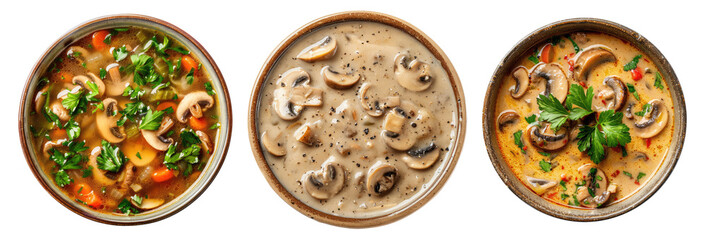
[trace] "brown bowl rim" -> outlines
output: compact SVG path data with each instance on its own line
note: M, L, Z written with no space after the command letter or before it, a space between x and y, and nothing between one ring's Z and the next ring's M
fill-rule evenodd
M321 222L342 227L356 228L371 227L387 224L405 217L418 209L432 198L442 187L448 179L458 160L465 137L466 123L466 116L465 99L459 78L451 62L441 48L419 29L400 19L386 14L369 11L350 11L331 14L317 19L306 24L292 33L279 44L268 58L259 73L251 94L248 118L248 130L250 142L255 159L261 171L272 188L283 200L304 215ZM265 82L269 72L289 46L301 37L319 28L337 23L351 21L360 21L381 23L401 30L414 37L430 50L435 57L439 59L447 74L457 97L458 123L454 152L442 173L430 189L417 199L406 206L395 211L381 216L366 218L350 218L331 215L317 210L303 203L286 190L277 179L267 164L261 147L256 125L257 121L258 103L261 87Z
M159 221L169 217L183 210L200 197L216 177L222 166L227 154L230 142L232 129L232 112L229 93L225 81L221 72L214 60L204 47L190 35L186 32L178 27L166 21L150 16L135 14L118 14L116 15L108 15L99 17L80 24L64 34L48 47L39 59L33 68L28 77L21 96L19 108L18 124L18 128L20 140L25 159L36 179L42 186L55 200L68 209L81 216L96 222L113 225L138 225L151 223ZM34 77L43 61L52 49L66 46L59 46L63 39L70 37L70 34L95 23L114 19L135 19L155 23L161 26L172 30L181 35L193 43L206 58L205 60L211 64L218 78L223 89L223 96L225 100L222 104L226 104L228 127L224 132L226 141L224 147L224 152L220 159L211 159L217 162L212 176L206 181L201 189L192 189L197 192L182 205L161 216L140 221L113 221L89 214L86 210L77 208L73 205L66 202L61 196L62 193L55 192L50 188L49 184L42 179L42 171L39 167L34 165L26 141L26 136L23 130L24 124L25 105L28 98L28 93Z
M658 49L647 39L632 29L608 20L595 18L571 18L550 23L532 32L519 41L505 56L496 69L488 86L485 97L482 118L483 133L487 151L491 161L500 178L515 195L527 204L543 213L560 219L583 222L604 220L619 216L636 208L656 193L670 175L679 159L686 134L686 107L680 83L671 65ZM615 205L626 205L603 213L582 209L565 207L543 200L545 203L535 201L526 192L528 188L511 172L507 173L503 171L507 164L501 154L496 153L494 123L493 114L487 114L495 111L494 102L492 98L497 91L504 76L518 59L530 48L553 36L565 34L577 31L592 31L605 33L628 42L648 56L665 77L663 78L669 84L675 109L674 131L670 151L672 157L663 161L659 168L667 167L664 171L650 179L650 183L643 185L639 190ZM564 211L560 211L546 207L549 203L562 207ZM675 117L679 117L681 121L677 122Z

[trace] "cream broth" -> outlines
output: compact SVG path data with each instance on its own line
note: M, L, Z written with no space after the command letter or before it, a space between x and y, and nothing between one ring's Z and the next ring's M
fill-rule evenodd
M424 193L432 180L438 177L444 162L450 159L449 147L455 142L456 121L456 101L449 78L438 60L416 39L400 30L383 24L368 22L346 22L326 26L301 37L287 49L270 72L259 99L258 128L267 162L279 181L291 194L310 207L335 216L362 218L384 215L404 206Z
M623 40L601 33L586 32L561 36L548 41L537 46L516 63L518 67L524 67L531 80L523 95L521 83L524 75L521 69L516 76L515 71L504 77L497 100L495 112L498 141L503 156L515 175L527 186L545 199L559 204L587 208L601 207L626 199L639 190L641 185L650 180L665 159L673 133L673 103L668 86L653 62L636 48ZM622 151L621 147L605 148L606 157L596 165L585 152L578 151L577 142L578 122L568 121L566 129L551 136L566 134L565 143L557 142L557 146L566 145L553 150L550 142L535 144L531 136L532 125L525 118L540 114L537 102L538 95L545 91L546 85L540 74L533 76L532 72L538 69L548 69L551 65L562 71L547 72L566 76L567 82L562 85L554 75L551 93L560 100L566 97L569 84L581 84L584 90L589 87L593 88L592 110L598 112L618 107L614 111L623 113L622 123L628 126L631 140ZM650 126L638 129L637 124L647 122L650 113L638 117L645 104L661 102L660 113L652 111L657 118ZM597 197L588 196L578 188L589 186L583 183L592 180L588 173L591 168L597 169L596 178L598 184L593 192ZM624 67L638 55L643 55L637 62L636 70L626 71ZM515 133L522 131L522 148L515 143ZM505 120L499 117L505 111L514 110L519 116L506 115ZM584 121L595 121L595 116L588 115ZM599 199L603 192L609 198ZM590 62L592 57L601 61ZM544 46L549 46L550 50L544 51ZM578 54L571 40L579 49ZM538 129L543 129L541 122Z

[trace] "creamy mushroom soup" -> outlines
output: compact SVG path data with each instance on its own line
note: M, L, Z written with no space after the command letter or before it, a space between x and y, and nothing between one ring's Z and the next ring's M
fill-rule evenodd
M262 147L265 151L266 161L281 184L300 201L319 211L337 216L363 218L383 215L401 207L419 197L439 174L441 167L451 156L448 148L455 143L457 104L449 78L438 59L416 39L400 30L383 24L368 22L345 22L326 26L305 35L289 46L269 73L260 95L257 122Z
M625 41L606 34L591 32L578 32L567 35L556 36L538 45L516 62L516 68L504 78L498 94L495 111L498 142L503 156L517 178L538 195L554 203L580 208L595 208L605 206L629 197L648 181L661 165L667 153L673 133L673 107L669 87L652 61L635 47Z
M29 119L35 153L43 170L68 197L97 211L118 214L136 214L157 208L181 195L199 176L203 167L210 158L214 147L213 142L219 131L214 90L206 72L185 47L159 32L142 28L124 27L97 31L78 40L65 49L42 76L34 100L34 107Z

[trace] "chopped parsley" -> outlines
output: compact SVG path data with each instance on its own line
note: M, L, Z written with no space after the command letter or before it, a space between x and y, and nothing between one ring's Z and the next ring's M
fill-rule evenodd
M211 129L211 130L219 128L221 126L220 123L215 123L208 128Z
M73 180L68 174L65 170L77 169L81 169L80 163L85 161L83 156L78 153L88 149L88 147L85 147L85 142L68 141L63 143L63 145L68 147L69 151L63 153L58 150L53 148L49 150L50 155L49 159L55 163L56 165L57 172L54 173L56 183L59 187L63 187L73 182Z
M639 61L642 57L642 55L636 55L631 61L624 65L623 69L624 71L628 71L632 70L636 68Z
M632 179L633 177L634 176L630 173L626 171L621 172L628 177Z
M191 68L189 72L187 73L186 78L187 82L189 85L193 84L194 78L194 68Z
M550 172L552 170L552 166L551 163L544 160L540 160L539 163L540 168L545 172Z
M648 112L651 111L651 106L650 104L646 104L642 106L642 110L638 112L634 113L634 115L642 117L643 116Z
M142 202L144 198L139 196L139 195L136 194L132 196L131 199L134 202L139 206L141 206Z
M528 124L532 124L532 123L536 122L536 120L537 116L533 114L534 115L531 115L527 117L524 118Z
M128 52L125 46L121 46L123 47L115 48L113 51L113 56L116 62L119 62L124 59L128 56Z
M578 53L581 51L581 50L574 40L568 35L566 35L566 38L570 40L573 46L575 52Z
M211 82L205 82L204 84L206 92L210 95L214 95L216 94L212 86Z
M633 84L627 83L627 88L630 93L632 93L636 100L640 101L640 98L637 92L636 91L635 86Z
M659 89L662 90L664 89L664 87L662 83L662 77L660 73L658 71L655 76L654 86Z
M563 190L564 191L566 191L567 190L566 183L564 180L561 180L560 183L559 183Z
M524 149L525 147L522 140L522 130L519 130L513 134L514 136L514 141L515 143L520 149L523 154L526 153L525 149Z
M637 175L636 182L638 182L639 184L640 179L646 176L646 174L642 172L639 172L638 177Z
M97 159L98 168L104 170L114 172L118 172L124 163L130 160L121 152L119 148L112 145L103 139L102 143L102 147L101 152Z
M129 215L133 214L138 214L139 212L139 210L132 206L132 204L126 199L124 199L119 203L118 207L118 211L119 211L122 213Z
M103 68L100 68L99 71L99 75L100 79L105 79L107 75L107 71Z
M73 140L78 138L81 132L81 128L80 128L79 124L72 119L71 119L64 125L64 129L66 129L67 135L69 140Z
M157 130L161 124L165 111L163 111L157 110L153 111L150 109L148 109L139 126L139 129L152 130Z

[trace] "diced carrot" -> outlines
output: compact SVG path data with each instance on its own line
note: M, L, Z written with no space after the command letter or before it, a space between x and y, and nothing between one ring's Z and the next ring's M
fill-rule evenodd
M639 67L634 68L636 69L630 70L631 75L633 80L638 81L642 79L642 75L641 71Z
M173 172L169 169L165 167L166 168L159 169L154 172L151 177L154 182L158 182L158 183L167 181L173 178L174 176Z
M67 133L65 129L61 129L57 128L55 129L50 131L49 133L49 137L53 140L55 140L67 138Z
M192 116L189 120L189 125L195 130L206 130L207 126L208 128L208 123L206 118L205 117L197 118Z
M87 205L94 208L98 208L103 205L103 203L99 196L97 196L89 185L82 183L78 183L80 184L76 184L73 188L74 189L74 193L77 199L83 202Z
M60 72L52 74L52 77L55 82L60 82L71 83L74 76L70 73L65 71L60 71Z
M181 60L182 66L182 70L187 73L193 68L195 72L198 68L198 63L191 57L187 55L186 55L182 57L182 62Z
M554 56L554 51L552 45L548 43L549 44L544 45L541 50L540 53L540 59L542 62L549 63L553 60Z
M169 101L167 101L160 103L156 108L156 110L162 111L169 108L170 107L172 107L172 110L176 111L177 109L177 104L173 102Z
M108 46L104 41L108 34L110 34L110 32L106 30L102 30L95 32L92 36L92 44L95 50L102 50L108 47Z

